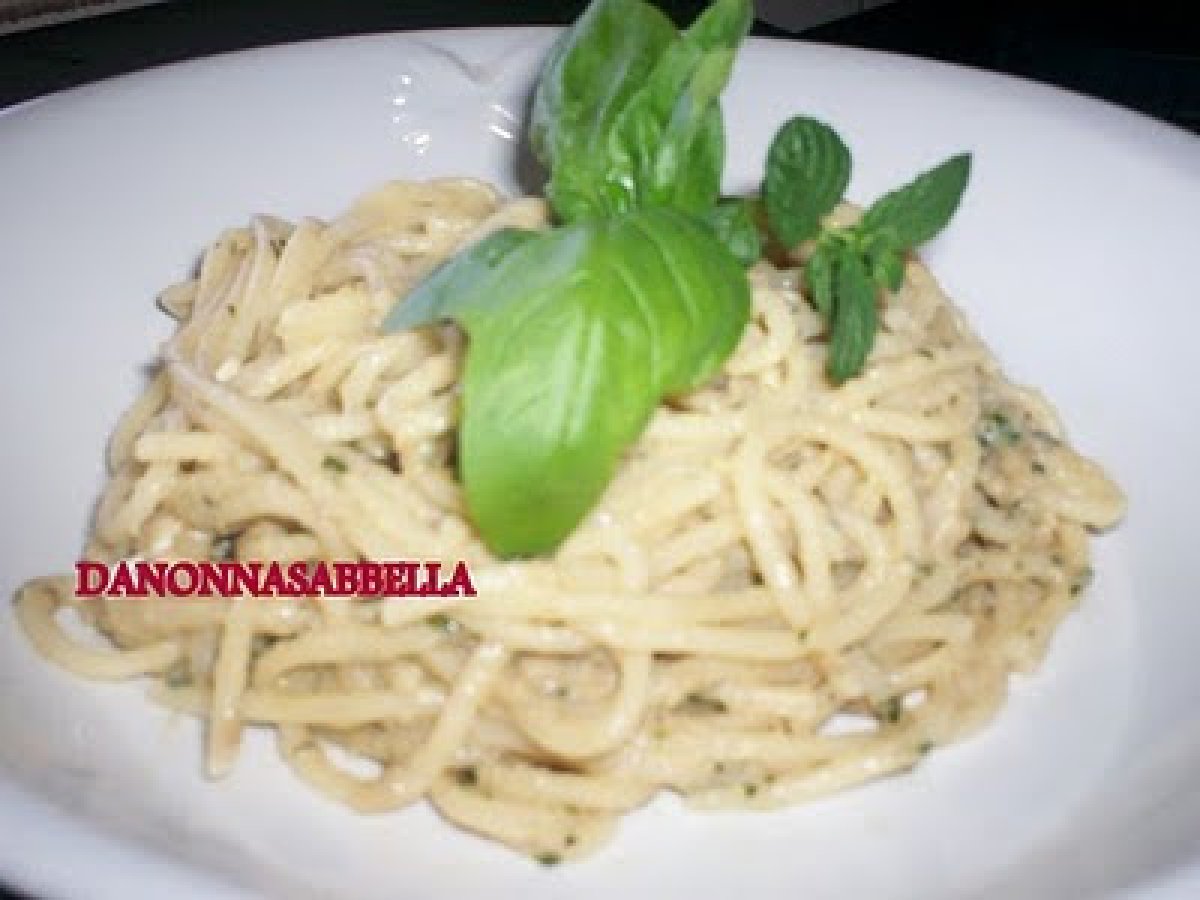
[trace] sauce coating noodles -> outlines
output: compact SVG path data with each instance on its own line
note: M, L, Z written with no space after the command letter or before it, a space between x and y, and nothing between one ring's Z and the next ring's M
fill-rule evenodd
M1011 671L1030 671L1088 578L1088 531L1113 525L1125 500L1103 471L1068 447L1053 409L1034 392L1012 385L920 262L910 258L903 286L884 303L880 334L863 376L834 389L825 376L824 324L800 292L802 259L753 267L754 315L738 349L714 383L661 407L598 506L551 559L505 562L493 559L471 529L454 466L457 385L463 336L452 326L381 335L377 326L395 300L465 243L501 226L541 227L547 213L539 200L506 201L478 181L385 184L330 224L261 217L218 238L193 279L168 289L160 302L180 323L149 386L111 438L110 473L85 554L92 559L466 559L479 592L477 598L75 599L70 577L35 579L18 594L18 617L38 650L86 679L151 678L156 701L205 719L209 775L229 772L246 727L274 725L281 759L315 789L361 812L388 811L427 797L450 821L548 861L584 854L606 840L619 816L667 787L699 807L770 807L802 801L913 766L930 748L965 736L997 712ZM74 640L59 617L70 609L110 642L106 650Z

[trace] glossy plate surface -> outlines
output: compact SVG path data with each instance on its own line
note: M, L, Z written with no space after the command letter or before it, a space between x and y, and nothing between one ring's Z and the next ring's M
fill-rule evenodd
M1112 107L1006 78L898 57L760 40L743 50L727 100L731 191L755 185L769 137L782 120L801 110L835 124L857 155L851 198L870 198L957 150L975 152L974 179L955 223L926 257L1016 379L1042 386L1061 409L1076 443L1112 470L1132 500L1125 526L1097 543L1097 584L1058 635L1038 675L1017 681L1005 712L976 739L934 754L918 771L802 808L771 814L696 814L665 797L629 818L608 850L585 862L549 871L445 825L425 807L379 818L359 818L311 794L278 763L267 734L255 735L233 777L213 784L200 777L197 729L145 705L141 686L83 684L39 662L17 633L7 599L24 578L73 565L100 480L103 442L169 327L152 303L160 288L185 275L217 231L257 213L332 216L368 187L387 178L472 174L518 190L517 142L528 90L553 31L524 29L428 33L330 41L218 57L94 85L0 115L0 379L5 427L0 492L5 517L0 575L0 876L35 892L88 898L285 896L374 898L687 896L694 898L984 898L1089 896L1188 897L1200 894L1200 652L1200 606L1195 593L1200 305L1195 274L1200 245L1200 140Z

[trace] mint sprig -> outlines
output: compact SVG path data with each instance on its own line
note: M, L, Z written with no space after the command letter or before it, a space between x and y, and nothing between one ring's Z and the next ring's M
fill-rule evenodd
M788 248L815 238L816 245L805 266L804 285L814 307L825 319L828 335L827 374L837 385L860 373L872 348L878 328L880 295L898 290L903 282L904 254L941 232L958 207L970 175L971 156L961 153L927 171L905 185L884 195L868 208L858 223L845 229L821 224L842 198L851 173L851 153L831 127L813 119L799 116L780 127L769 150L763 190L769 229Z

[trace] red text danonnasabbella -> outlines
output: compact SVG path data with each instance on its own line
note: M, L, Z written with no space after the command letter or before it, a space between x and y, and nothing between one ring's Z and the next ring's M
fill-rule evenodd
M132 559L109 563L87 560L76 562L75 596L86 598L109 597L217 597L252 596L258 597L369 596L465 597L477 595L466 562L460 561L451 566L437 561L337 561L333 562L193 561L184 560L154 561Z

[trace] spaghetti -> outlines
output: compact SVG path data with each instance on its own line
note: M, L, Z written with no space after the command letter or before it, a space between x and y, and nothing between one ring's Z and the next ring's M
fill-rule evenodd
M804 253L751 269L755 313L738 349L712 384L660 408L599 505L551 559L505 562L492 558L471 528L455 473L456 384L464 338L451 326L381 335L377 325L394 302L460 246L501 226L541 227L547 215L540 200L506 201L478 181L385 184L329 224L261 217L218 238L194 278L166 290L160 303L180 323L148 388L117 427L109 450L110 475L85 553L90 558L315 560L415 558L470 563L476 598L76 599L69 576L36 579L20 590L18 618L39 652L70 671L93 680L149 676L155 701L205 719L208 774L228 773L246 727L274 726L282 759L315 789L361 812L383 812L427 797L449 821L549 862L588 853L606 839L620 815L668 788L700 807L773 807L805 800L913 766L931 748L960 738L991 718L1004 698L1009 672L1031 670L1088 578L1088 531L1111 526L1123 513L1124 497L1101 470L1068 447L1052 407L1035 392L1012 385L919 260L908 259L903 286L888 298L874 352L862 377L835 388L826 380L824 324L800 291ZM105 650L74 640L62 618L72 612L111 643Z

